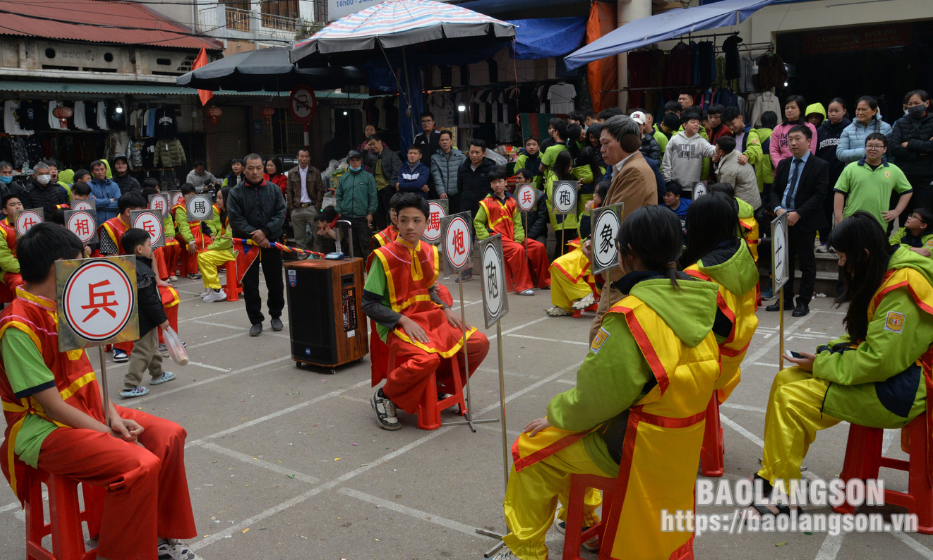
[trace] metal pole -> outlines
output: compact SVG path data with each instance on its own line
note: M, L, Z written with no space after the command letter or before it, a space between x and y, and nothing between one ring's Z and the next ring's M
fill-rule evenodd
M461 320L461 324L463 345L464 362L466 377L467 401L468 405L467 409L466 420L471 430L475 433L477 429L473 426L472 417L472 412L473 404L471 396L470 382L469 361L467 346L465 314L465 310L463 294L463 276L462 269L458 271Z
M780 349L779 364L780 370L783 370L784 344L784 290L782 286L779 292L779 308L780 316L779 325Z
M497 321L497 337L500 393L500 413L502 433L504 480L506 489L507 489L510 471L509 464L509 446L506 425L505 394L504 371L502 344L502 336L501 321Z
M103 408L105 412L106 423L109 428L111 425L109 392L107 380L106 365L105 355L103 346L98 346L101 371L101 378L100 383L102 388L103 398Z
M566 224L565 226L566 218L567 214L562 213L562 219L561 226L562 224L561 235L561 245L558 252L558 258L564 254L565 240L565 230Z

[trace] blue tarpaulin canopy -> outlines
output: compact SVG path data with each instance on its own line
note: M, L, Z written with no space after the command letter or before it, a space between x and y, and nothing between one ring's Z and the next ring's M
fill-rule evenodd
M617 29L567 56L565 60L568 69L576 68L590 62L677 37L692 32L736 25L742 22L759 9L771 4L774 0L723 0L723 1L687 8L670 10L663 13L633 21Z
M583 41L587 19L583 17L567 17L565 18L512 20L507 22L516 26L516 33L514 51L514 58L525 60L562 56L576 49Z

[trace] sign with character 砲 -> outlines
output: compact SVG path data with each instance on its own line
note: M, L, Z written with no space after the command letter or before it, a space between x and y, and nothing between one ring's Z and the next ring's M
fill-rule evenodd
M62 352L96 346L137 340L139 336L137 310L135 256L116 256L104 258L64 260L56 261L55 268L59 338L59 348Z
M482 283L482 289L485 317L485 325L487 329L491 327L503 318L508 312L507 292L501 234L496 234L482 241L478 244L482 265L481 275Z
M618 251L616 242L621 227L624 202L594 209L591 211L593 224L591 241L592 253L592 273L596 274L606 271L618 266Z
M573 181L560 180L553 183L552 194L553 198L552 205L554 212L566 215L571 214L576 212L577 204L577 183Z

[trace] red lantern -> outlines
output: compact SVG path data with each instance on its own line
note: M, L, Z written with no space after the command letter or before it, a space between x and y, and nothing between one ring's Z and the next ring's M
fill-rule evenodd
M65 106L60 105L54 109L52 113L54 117L59 119L61 128L67 129L67 119L73 117L73 109Z
M218 118L222 115L222 111L219 107L213 106L207 109L207 114L211 119L211 124L216 124Z
M267 106L268 107L265 107L261 110L261 114L267 121L271 126L271 119L275 112L276 111L272 108Z

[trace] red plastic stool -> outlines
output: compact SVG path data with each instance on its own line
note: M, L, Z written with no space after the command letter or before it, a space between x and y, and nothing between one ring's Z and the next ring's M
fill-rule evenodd
M720 421L718 391L714 391L706 411L706 421L703 442L703 446L701 450L701 472L704 477L722 477L724 470L724 449L723 432Z
M442 400L437 400L437 389L436 372L431 374L428 383L428 388L425 392L418 406L417 415L418 428L424 430L435 430L441 427L440 412L455 405L459 405L459 412L462 417L468 412L463 395L463 384L461 380L458 360L455 356L446 360L450 363L451 370L454 386L454 394ZM390 352L386 371L389 372L395 369L395 354Z
M237 282L237 269L236 260L229 261L220 267L225 270L226 276L226 282L225 291L227 296L226 300L231 302L238 301L238 296L243 290L242 285Z
M609 517L618 483L618 479L592 475L585 475L573 474L571 480L564 546L562 560L583 560L581 556L581 549L582 543L597 535L600 539L600 548L602 548L605 522ZM603 491L603 518L600 523L593 526L585 531L581 531L583 527L583 511L586 492L590 487Z
M78 494L78 483L64 476L52 475L30 467L26 467L26 497L25 501L26 549L28 560L92 560L97 558L96 548L86 551L81 522L87 522L89 536L96 539L100 530L105 489L82 484L82 491L84 499L84 510L80 509ZM43 483L48 487L50 522L46 525L42 492ZM42 546L43 538L50 535L52 539L52 552Z
M883 430L850 424L844 464L840 478L844 481L854 478L864 479L877 479L881 467L905 471L909 472L908 493L903 493L890 490L884 490L884 502L907 508L909 512L918 515L918 532L929 535L933 533L933 491L928 476L929 467L927 457L929 443L926 423L927 414L923 413L901 430L902 447L911 455L909 461L893 459L881 455L883 436ZM853 513L855 508L846 504L832 508L839 513Z

